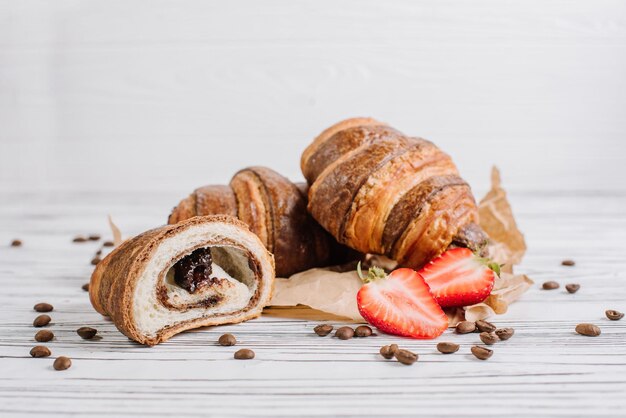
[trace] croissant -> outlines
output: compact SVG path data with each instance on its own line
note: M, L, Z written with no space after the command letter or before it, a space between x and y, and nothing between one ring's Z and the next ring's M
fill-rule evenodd
M302 172L310 185L308 209L314 218L341 243L361 252L386 255L404 266L418 268L451 246L466 246L478 251L485 243L487 238L478 225L478 210L469 186L460 176L451 158L426 139L409 137L383 123L370 118L354 118L337 123L320 134L303 152L301 160Z
M168 223L172 224L194 216L214 214L224 214L236 217L248 225L275 258L277 276L284 277L315 267L337 264L346 261L351 255L348 250L339 246L330 235L313 220L307 211L306 184L296 184L272 170L264 167L250 167L236 173L228 186L218 185L205 186L195 190L190 196L182 200L169 216Z
M98 312L110 317L120 331L137 342L153 346L183 331L198 327L240 322L260 315L263 307L269 302L274 278L273 258L256 235L251 232L245 224L229 216L193 217L175 225L168 225L145 232L123 243L100 262L92 274L89 288L91 303Z

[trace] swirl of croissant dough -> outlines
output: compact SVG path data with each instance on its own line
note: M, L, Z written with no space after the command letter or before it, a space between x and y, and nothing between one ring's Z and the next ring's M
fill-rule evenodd
M230 216L206 216L192 218L173 225L168 225L145 232L123 243L100 262L92 274L89 288L91 303L98 312L110 317L120 331L131 339L146 345L154 345L166 340L178 333L193 328L239 322L259 316L264 306L269 303L274 277L273 257L265 248L257 236L251 232L245 224ZM204 252L203 261L211 264L201 269L187 272L194 278L194 288L182 286L175 279L176 269L192 268L197 265L188 261L197 252Z
M462 245L476 250L486 242L486 236L476 224L478 220L478 210L469 186L460 176L451 158L432 143L424 139L409 137L383 123L370 118L353 118L334 125L318 136L302 155L301 168L310 185L308 209L314 218L341 243L361 252L386 255L404 266L418 268L453 245Z

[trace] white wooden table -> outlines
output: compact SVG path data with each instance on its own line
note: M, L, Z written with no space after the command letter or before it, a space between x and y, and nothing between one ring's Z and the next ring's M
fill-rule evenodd
M98 247L97 243L72 244L74 234L98 233L109 239L105 216L110 213L127 236L162 223L172 205L182 196L174 193L66 194L34 194L11 192L0 195L0 402L0 416L94 414L110 416L208 416L241 415L292 416L298 415L385 416L397 415L556 416L623 414L626 407L626 320L610 322L603 316L606 309L626 310L626 194L566 193L510 193L514 209L530 248L520 270L530 275L537 283L507 314L492 319L497 325L513 327L517 331L512 339L495 345L492 359L480 362L469 354L469 347L478 342L478 334L456 335L449 331L436 341L415 341L384 335L346 341L316 336L312 330L318 321L267 315L247 323L188 332L154 348L141 347L126 338L91 308L87 294L81 288L91 274L90 258ZM33 304L44 301L55 305L49 328L57 338L46 345L52 350L52 358L34 359L29 356L35 332ZM380 358L378 348L393 341L420 354L419 362L410 367ZM231 358L236 347L219 347L215 340L226 331L236 335L242 347L252 348L257 354L253 361L236 361ZM593 322L602 328L602 335L594 339L573 333L578 322ZM102 340L82 341L74 331L83 324L98 328ZM448 340L462 344L458 354L443 356L435 350L436 342ZM61 373L52 369L53 358L60 355L72 357L73 367ZM563 285L556 291L540 290L541 282L554 279ZM581 283L581 290L572 296L564 291L564 284ZM559 262L567 257L576 260L576 267L562 267ZM8 247L14 237L24 241L22 248Z

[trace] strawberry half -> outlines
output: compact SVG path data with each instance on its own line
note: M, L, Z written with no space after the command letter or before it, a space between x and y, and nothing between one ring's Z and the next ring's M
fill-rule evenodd
M430 339L438 337L448 326L448 319L431 294L427 285L422 277L416 271L406 268L397 269L388 275L380 268L374 267L369 270L367 277L363 278L359 264L358 271L359 275L365 283L360 289L357 295L357 303L359 311L366 321L386 333L415 338Z
M499 266L495 263L491 263L487 260L476 255L470 250L466 248L454 248L447 251L433 260L419 271L430 288L432 294L441 307L454 307L471 305L481 302L487 298L491 292L494 284L495 276L494 270L499 273Z

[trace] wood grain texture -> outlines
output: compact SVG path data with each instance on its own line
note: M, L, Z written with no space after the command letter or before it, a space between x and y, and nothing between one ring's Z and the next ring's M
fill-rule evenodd
M0 416L42 415L189 416L295 416L382 416L415 415L542 416L619 415L626 405L626 321L610 322L604 318L604 309L626 310L626 244L622 234L626 231L626 194L580 193L510 193L515 213L529 243L529 252L519 270L529 274L538 284L506 313L494 319L496 325L513 327L517 331L511 340L494 345L494 357L483 363L469 355L469 348L478 341L477 334L456 335L448 331L437 341L416 341L384 335L347 341L317 337L312 330L319 321L312 320L308 311L298 308L291 319L275 308L260 318L240 325L211 328L185 333L151 349L131 342L91 308L87 293L80 288L92 271L89 261L98 243L72 244L73 235L97 232L108 238L106 214L110 213L127 236L160 224L178 194L122 193L97 194L63 193L46 195L17 192L0 194L0 282L4 287L0 301ZM54 304L50 328L57 338L46 344L54 355L68 355L74 360L72 368L62 373L52 370L52 359L31 359L28 352L35 343L32 306L41 300ZM410 368L383 360L377 353L381 345L396 342L420 354L419 362ZM594 322L603 329L598 338L581 337L572 331L578 322ZM436 352L436 342L448 340L462 344L458 354L444 356ZM84 325L97 327L102 340L82 341L74 331ZM236 348L253 348L257 357L251 361L236 361L231 358ZM224 332L234 333L240 342L237 347L219 347L216 339ZM561 283L560 290L542 291L539 285L549 279ZM572 282L581 283L581 290L574 295L566 294L563 285ZM562 267L559 262L567 257L576 260L576 267ZM23 239L23 248L7 246L12 238Z

